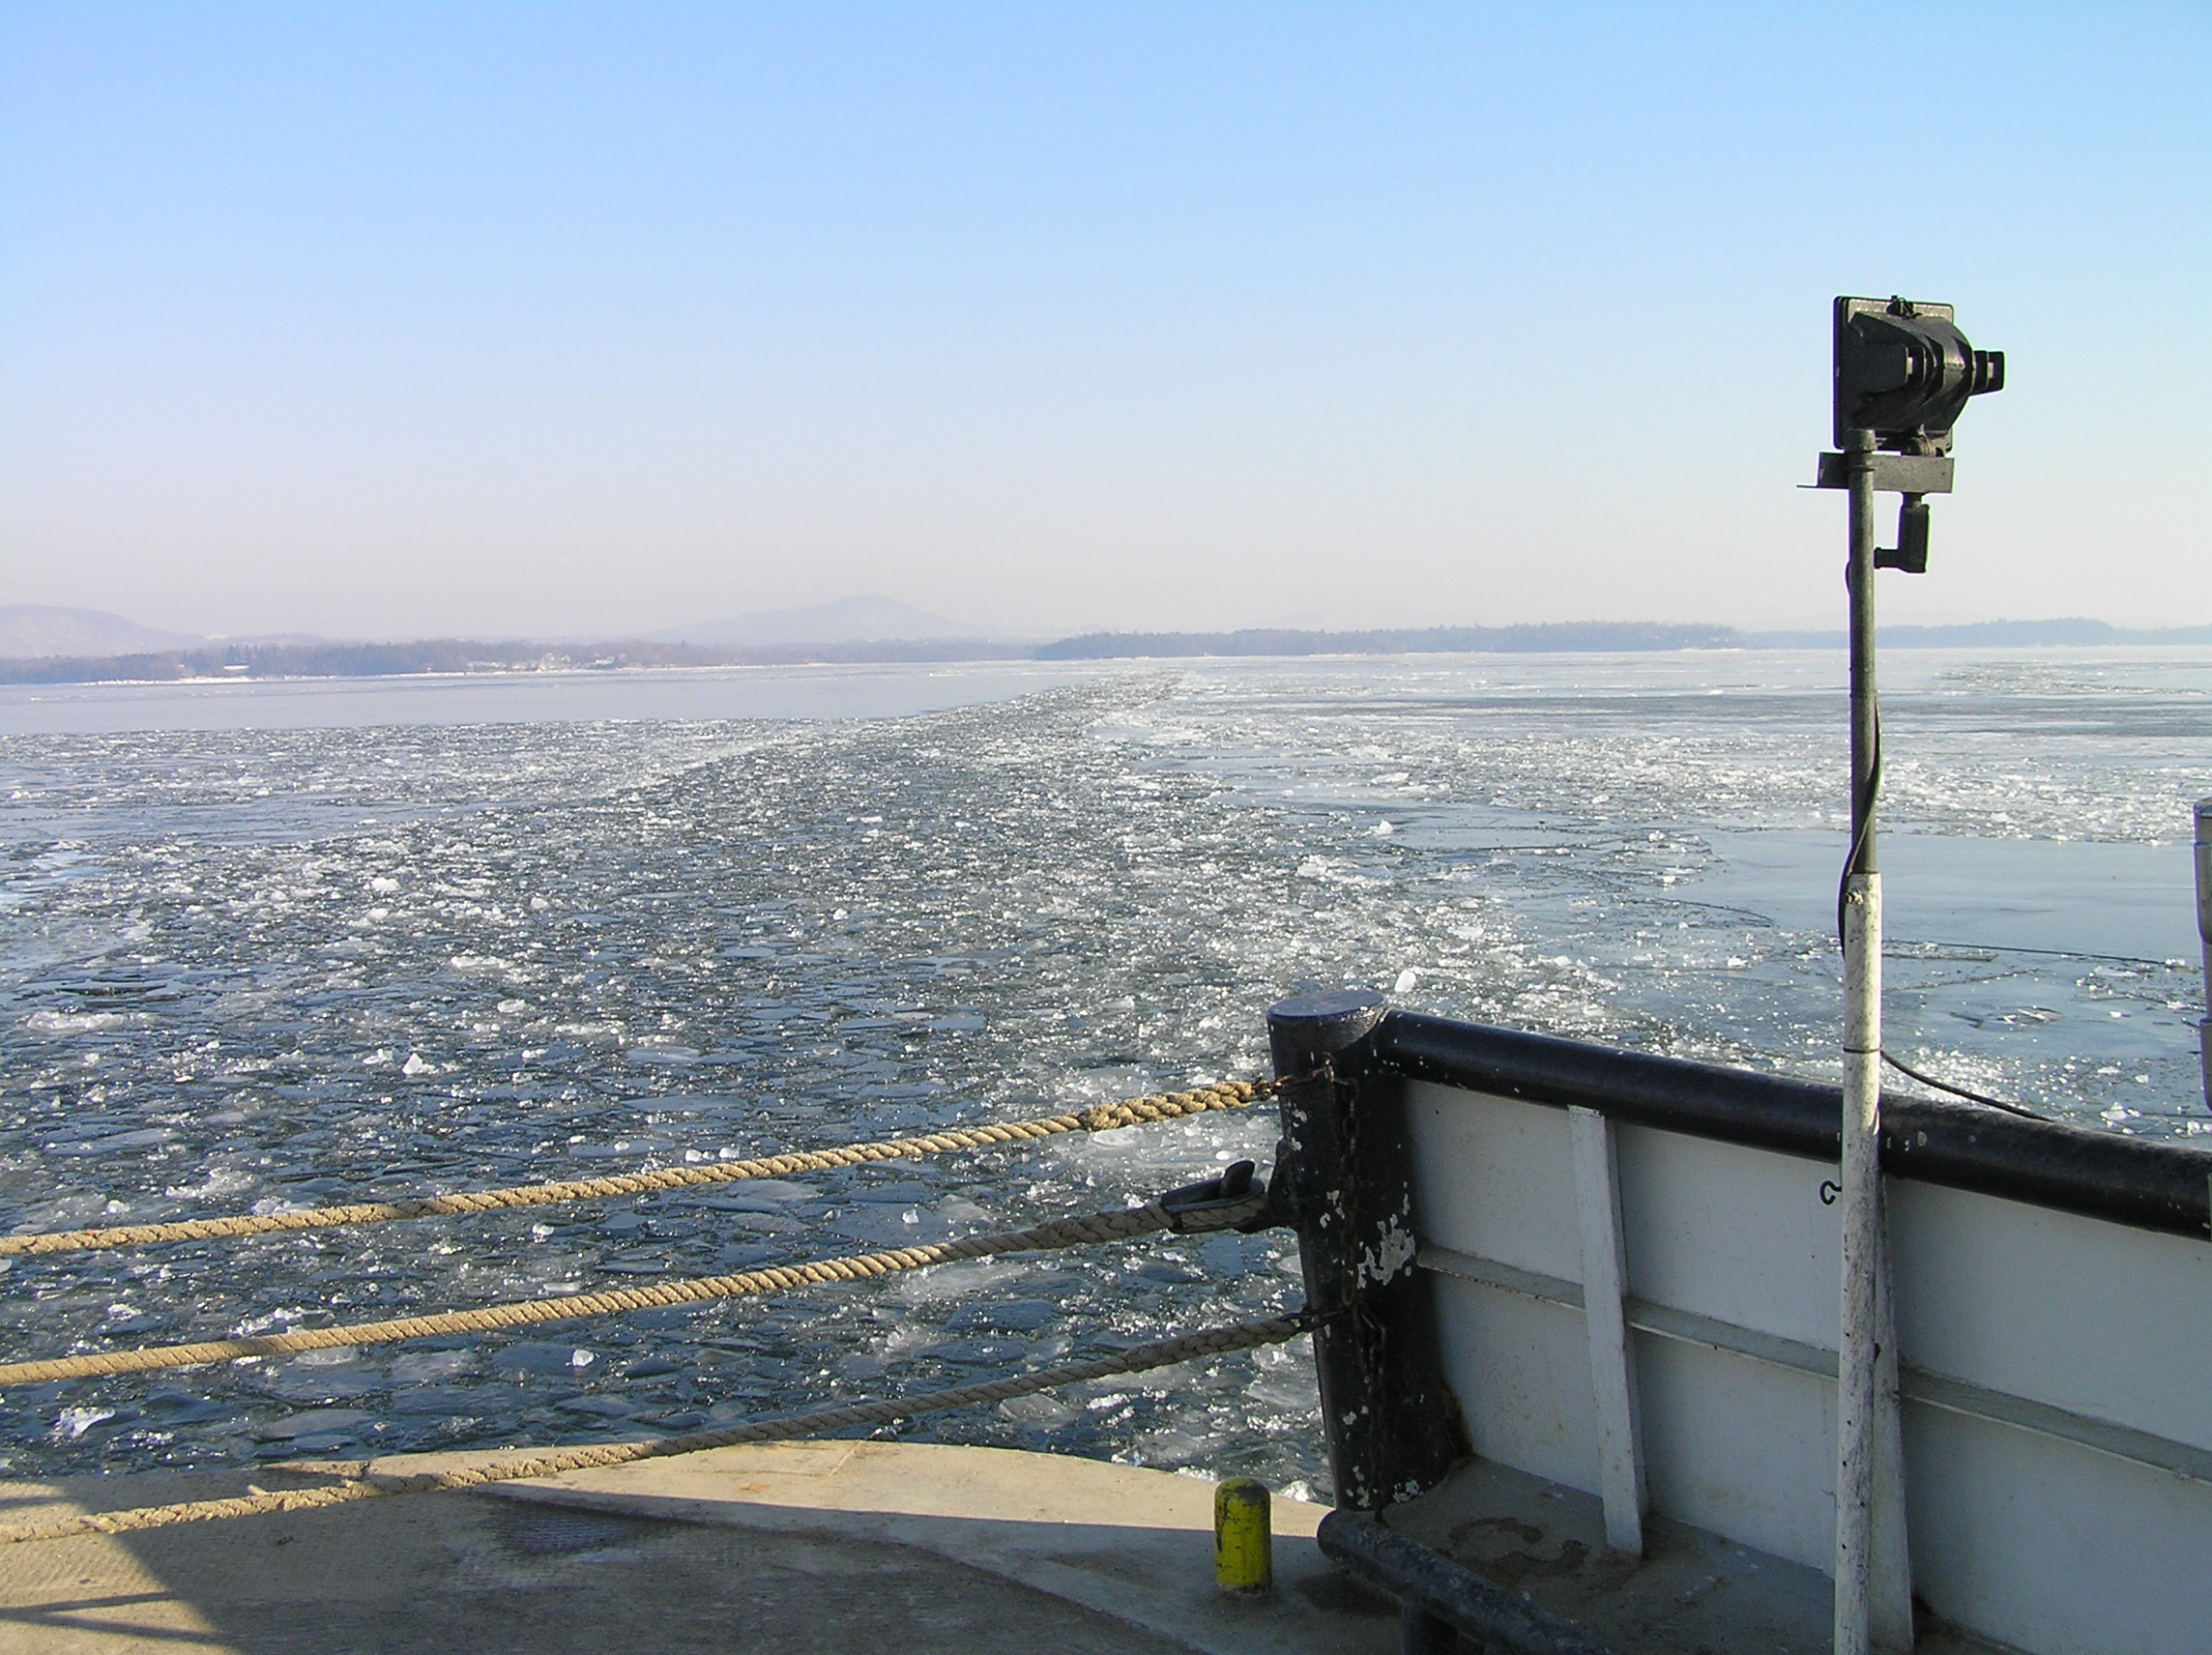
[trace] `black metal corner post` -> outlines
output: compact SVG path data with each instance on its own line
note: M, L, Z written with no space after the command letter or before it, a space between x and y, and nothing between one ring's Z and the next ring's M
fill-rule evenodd
M1389 1009L1380 994L1345 991L1286 999L1267 1013L1276 1076L1292 1082L1279 1096L1284 1144L1277 1176L1288 1177L1309 1307L1331 1315L1315 1332L1316 1359L1335 1499L1340 1508L1374 1512L1432 1489L1469 1451L1459 1409L1444 1380L1429 1282L1415 1267L1411 1157L1402 1081L1376 1066L1371 1036Z

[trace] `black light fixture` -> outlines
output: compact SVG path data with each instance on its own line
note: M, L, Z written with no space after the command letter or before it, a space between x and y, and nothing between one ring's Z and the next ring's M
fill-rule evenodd
M1876 489L1902 493L1897 545L1874 550L1874 565L1918 574L1927 571L1930 521L1926 494L1950 492L1952 429L1970 397L2004 389L2004 353L1975 350L1955 325L1952 305L1840 296L1834 302L1833 419L1836 452L1822 456L1819 487L1846 488L1853 432L1872 432L1874 451L1901 456L1896 460L1876 460L1871 467Z
M1848 447L1849 430L1874 429L1878 450L1904 453L1941 455L1950 452L1952 427L1970 396L2001 391L2004 383L2004 354L1973 349L1955 325L1953 307L1892 298L1888 302L1840 296L1834 303L1834 440L1838 450Z

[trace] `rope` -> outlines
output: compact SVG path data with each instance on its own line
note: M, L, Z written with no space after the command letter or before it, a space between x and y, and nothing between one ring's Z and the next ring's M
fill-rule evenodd
M321 1488L252 1493L248 1495L74 1516L0 1528L0 1545L96 1533L120 1533L238 1517L293 1512L394 1495L466 1489L490 1483L675 1456L739 1444L780 1440L910 1419L928 1413L1009 1399L1062 1386L1168 1366L1191 1359L1285 1342L1314 1325L1317 1319L1305 1313L1233 1324L1132 1349L1117 1356L1043 1369L1026 1375L894 1400L877 1400L818 1409L781 1418L665 1437L557 1449L524 1459L483 1463L440 1471L378 1474L367 1461L345 1466L349 1480Z
M761 1294L824 1283L855 1281L962 1260L1121 1240L1171 1228L1185 1231L1223 1229L1253 1219L1266 1206L1264 1192L1238 1205L1174 1214L1159 1204L1054 1221L1021 1231L985 1234L938 1243L653 1286L503 1304L478 1309L373 1322L0 1365L0 1386L42 1383L56 1379L150 1371L258 1356L484 1331L658 1307Z
M372 1224L444 1215L459 1215L639 1195L979 1148L1078 1132L1096 1132L1246 1106L1278 1090L1281 1082L1226 1082L1188 1091L1147 1095L1068 1114L726 1163L460 1193L385 1203L364 1203L295 1210L0 1237L0 1257L129 1247Z

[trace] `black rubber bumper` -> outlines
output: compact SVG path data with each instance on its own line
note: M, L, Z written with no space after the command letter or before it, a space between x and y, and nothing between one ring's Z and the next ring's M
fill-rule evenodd
M1831 1162L1840 1157L1842 1104L1837 1087L1393 1010L1377 1023L1367 1042L1374 1063L1407 1077L1544 1104L1589 1107L1625 1121ZM1890 1095L1884 1100L1880 1161L1887 1174L2202 1240L2212 1234L2212 1153L2193 1146L2023 1118L1951 1100Z

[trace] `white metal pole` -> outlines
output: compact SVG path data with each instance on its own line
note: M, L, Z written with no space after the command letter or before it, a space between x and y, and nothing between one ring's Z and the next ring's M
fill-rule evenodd
M1899 1350L1891 1287L1890 1251L1885 1204L1877 1180L1876 1213L1876 1342L1873 1493L1874 1510L1870 1540L1869 1623L1873 1648L1904 1655L1914 1647L1915 1634L1906 1510Z
M1871 1617L1877 1379L1876 1285L1879 1278L1878 1158L1880 1016L1880 887L1878 872L1849 875L1845 903L1846 1007L1842 1151L1841 1332L1839 1370L1835 1619L1834 1655L1868 1655L1873 1646Z
M2205 1016L2199 1020L2200 1063L2203 1093L2208 1108L2212 1108L2212 799L2201 799L2195 804L2195 893L2204 973Z
M1848 432L1849 557L1847 571L1850 625L1851 848L1844 893L1845 1019L1841 1164L1841 1273L1833 1655L1909 1650L1912 1640L1909 1572L1904 1518L1902 1438L1880 1186L1881 939L1880 881L1876 865L1879 732L1876 698L1874 432Z

